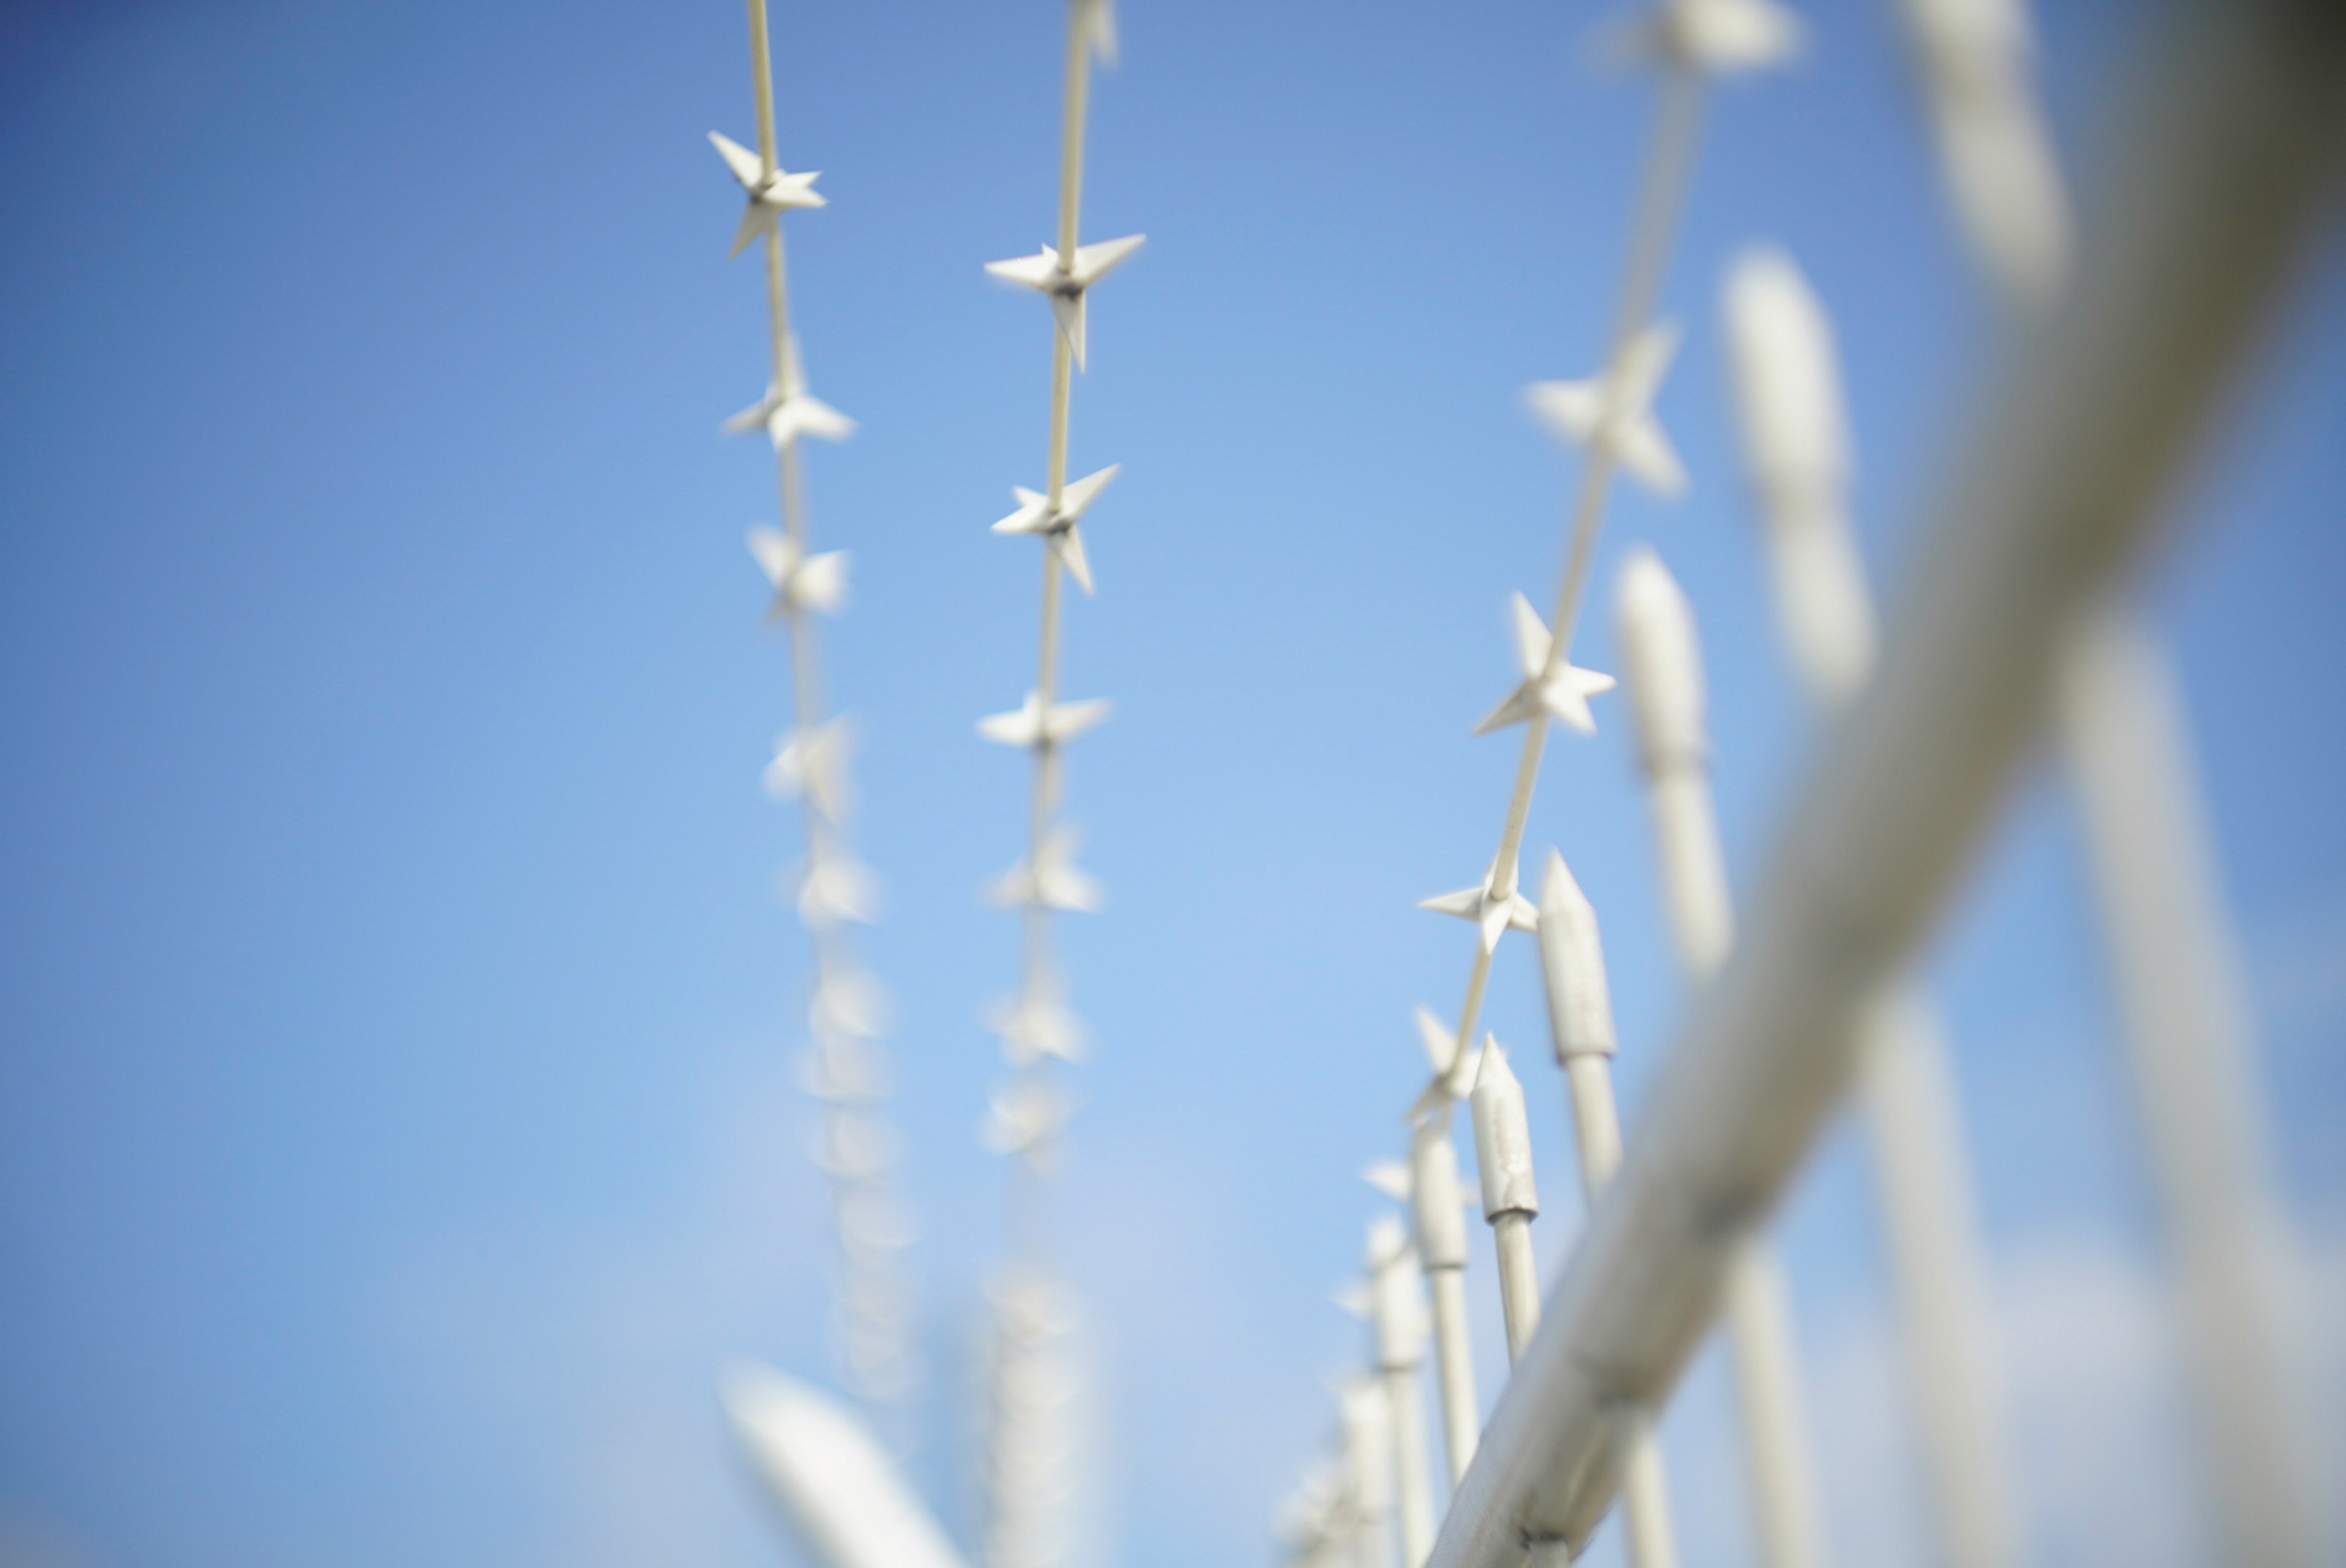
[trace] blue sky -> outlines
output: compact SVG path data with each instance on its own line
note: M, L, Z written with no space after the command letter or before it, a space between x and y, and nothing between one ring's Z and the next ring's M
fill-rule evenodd
M738 202L704 133L750 133L739 6L19 5L0 19L0 1564L790 1563L725 1447L713 1371L743 1351L826 1377L821 1195L792 1081L804 945L773 892L795 826L757 791L788 700L740 542L772 494L760 447L719 443L714 426L763 382L762 310L753 263L723 253ZM1504 687L1507 593L1552 580L1570 463L1520 412L1523 382L1594 368L1650 91L1591 74L1585 38L1607 11L1500 0L1468 6L1130 1L1123 64L1097 82L1085 231L1149 245L1094 300L1091 372L1076 389L1074 463L1126 465L1086 529L1100 593L1073 606L1066 688L1118 714L1072 755L1071 808L1112 900L1066 930L1076 1002L1096 1037L1061 1228L1067 1268L1093 1302L1108 1430L1112 1559L1136 1567L1264 1560L1271 1502L1311 1453L1329 1419L1325 1377L1358 1356L1358 1329L1328 1307L1375 1198L1351 1173L1397 1142L1414 1083L1409 1007L1455 1008L1472 939L1413 909L1481 871L1503 808L1514 748L1464 732ZM1015 705L1031 666L1032 546L987 535L1009 486L1040 477L1045 313L978 264L1031 249L1050 228L1056 135L1057 6L778 6L777 76L784 162L821 169L831 207L791 220L794 299L818 392L863 423L809 461L817 535L854 553L856 603L826 633L832 690L859 717L862 839L891 908L865 945L896 999L915 1253L940 1373L919 1465L957 1529L969 1314L994 1251L1001 1177L973 1129L996 1073L982 1005L1007 986L1013 932L974 891L1016 855L1019 759L982 744L975 716ZM1619 552L1656 545L1703 617L1729 853L1749 871L1811 738L1773 638L1749 510L1738 484L1716 332L1724 260L1744 242L1788 247L1836 317L1860 453L1859 509L1875 571L1893 587L1950 435L1997 350L1994 315L1944 218L1887 7L1817 0L1801 64L1719 94L1664 306L1688 325L1660 411L1696 476L1691 496L1619 495L1582 662L1614 664L1609 584ZM2175 646L2247 953L2294 1211L2319 1300L2346 1318L2346 258L2333 231L2176 512L2144 592ZM1929 966L1950 1018L2019 1387L2032 1543L2076 1560L2088 1532L2137 1563L2188 1560L2195 1506L2138 1159L2066 799L2035 779L1956 906ZM1920 1561L1861 1150L1845 1131L1822 1150L1784 1219L1834 1527L1845 1560ZM1646 825L1618 714L1592 742L1558 745L1531 841L1563 846L1606 920L1632 1114L1682 1005L1655 898ZM1745 1562L1715 1357L1698 1363L1668 1430L1690 1565ZM2065 4L2044 18L2046 87L2066 152L2090 169L2097 109L2123 74L2132 7ZM1494 985L1491 1024L1522 1050L1554 1211L1540 1223L1546 1260L1575 1226L1558 1085L1535 1047L1536 985L1511 949ZM2337 1346L2312 1380L2341 1428ZM1485 1385L1502 1362L1482 1265Z

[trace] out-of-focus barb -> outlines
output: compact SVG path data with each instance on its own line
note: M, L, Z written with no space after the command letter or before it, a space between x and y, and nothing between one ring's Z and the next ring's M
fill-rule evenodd
M1677 497L1688 484L1682 463L1651 412L1651 405L1677 350L1679 333L1671 323L1656 322L1642 329L1623 345L1607 372L1587 380L1534 382L1524 393L1531 410L1561 438L1577 446L1596 449L1660 494Z
M829 826L843 826L853 800L850 767L854 744L852 726L843 716L778 738L774 754L760 778L767 793L777 800L801 800Z
M1029 690L1019 708L979 719L976 728L984 738L1007 747L1039 748L1062 747L1106 720L1112 713L1112 703L1104 698L1044 703L1038 692Z
M1414 1010L1413 1017L1432 1075L1411 1109L1409 1118L1413 1125L1432 1117L1448 1117L1451 1106L1470 1095L1477 1068L1476 1052L1461 1050L1456 1035L1432 1010L1421 1005Z
M749 530L746 543L775 594L765 616L770 624L784 620L795 611L835 615L845 606L849 555L844 551L808 554L797 542L778 530L757 525Z
M787 341L781 353L783 370L757 402L725 420L719 428L726 434L743 434L763 429L778 452L807 435L835 443L846 440L857 427L854 421L808 392L794 341Z

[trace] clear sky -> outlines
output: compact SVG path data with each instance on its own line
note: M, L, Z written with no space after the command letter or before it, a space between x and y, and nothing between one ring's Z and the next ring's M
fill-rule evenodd
M752 133L741 8L694 5L23 2L0 12L0 1564L82 1568L794 1563L727 1450L711 1378L740 1352L827 1378L823 1217L794 1080L805 946L773 892L796 823L756 775L788 711L743 526L771 513L762 446L716 438L764 380L755 263L724 258L739 198L703 134ZM1466 728L1503 692L1503 603L1552 581L1571 461L1529 423L1518 390L1596 366L1651 98L1588 67L1589 30L1612 11L1527 0L1405 5L1127 0L1124 64L1097 81L1085 231L1149 245L1094 301L1090 372L1076 387L1074 463L1126 466L1086 528L1099 594L1070 607L1068 695L1113 697L1116 719L1072 752L1071 809L1111 902L1066 931L1076 1003L1096 1033L1076 1125L1062 1254L1100 1328L1112 1562L1136 1568L1265 1561L1271 1505L1330 1419L1322 1380L1357 1358L1359 1330L1328 1306L1375 1197L1352 1176L1394 1151L1419 1067L1406 1015L1463 987L1471 936L1413 901L1473 881L1494 839L1515 746ZM912 1187L937 1369L919 1469L963 1530L972 1308L997 1231L1002 1176L973 1130L997 1067L981 1007L1008 987L1014 930L974 891L1016 855L1025 775L975 717L1015 705L1030 678L1034 545L988 534L1044 460L1046 313L985 261L1031 250L1052 222L1061 9L1052 2L816 6L779 0L774 20L783 158L821 171L828 209L790 219L794 294L813 387L863 430L809 459L818 536L855 553L855 605L827 634L832 689L862 724L860 834L891 907L866 950L895 997ZM1995 360L1994 316L1940 201L1888 8L1811 0L1810 53L1795 68L1719 94L1664 304L1688 329L1659 408L1695 477L1681 504L1624 492L1612 511L1581 661L1612 667L1611 578L1619 552L1655 544L1703 617L1729 857L1740 876L1762 853L1812 738L1772 633L1719 372L1716 287L1725 260L1752 239L1787 246L1839 323L1862 463L1858 506L1877 575L1894 586L1953 431ZM2146 585L2192 708L2229 896L2246 942L2284 1167L2318 1297L2346 1322L2346 259L2334 231L2177 509L2178 535ZM2070 812L2040 777L2017 799L1930 965L1958 1049L2041 1561L2187 1561L2199 1515L2177 1443L2170 1331ZM1922 1561L1856 1140L1843 1131L1804 1177L1784 1225L1834 1527L1843 1562ZM1606 921L1632 1114L1682 1008L1617 708L1553 750L1531 831L1570 857ZM1747 1560L1715 1355L1698 1364L1668 1430L1690 1568ZM2115 0L2052 7L2045 78L2066 154L2087 169L2136 9ZM1504 953L1491 1024L1519 1048L1553 1208L1538 1227L1551 1265L1578 1223L1525 949ZM2337 1432L2346 1400L2335 1341L2310 1384Z

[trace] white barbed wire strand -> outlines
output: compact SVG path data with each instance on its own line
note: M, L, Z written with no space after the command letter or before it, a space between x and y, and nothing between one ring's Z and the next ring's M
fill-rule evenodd
M1623 565L1617 616L1634 734L1651 809L1668 915L1682 971L1692 986L1706 988L1722 968L1734 941L1734 918L1708 774L1701 658L1691 607L1658 556L1642 546ZM1772 1247L1757 1232L1741 1240L1727 1278L1725 1305L1760 1560L1771 1568L1806 1568L1821 1561L1822 1541L1788 1288Z
M1937 1532L1949 1568L2010 1568L2022 1550L2008 1462L1999 1359L1993 1348L1986 1254L1976 1217L1953 1073L1937 1017L1909 983L1887 990L1867 1014L1858 1084L1891 1269L1899 1332ZM1762 517L1780 635L1810 697L1821 711L1838 717L1862 688L1873 665L1875 616L1850 515L1851 443L1830 320L1796 265L1780 250L1748 249L1730 265L1722 296L1729 366L1747 468Z
M1651 479L1656 448L1666 470L1677 465L1646 412L1674 340L1640 331L1652 314L1698 136L1705 73L1768 65L1791 50L1798 35L1790 17L1761 0L1668 0L1615 39L1617 53L1643 58L1665 69L1663 95L1636 210L1606 366L1595 382L1534 390L1560 394L1566 407L1546 412L1590 448L1574 509L1551 634L1520 594L1513 605L1523 682L1475 732L1524 721L1528 728L1498 854L1481 885L1425 901L1422 906L1475 921L1481 933L1458 1025L1451 1032L1420 1008L1433 1077L1412 1108L1411 1157L1405 1174L1391 1174L1378 1184L1410 1200L1418 1223L1418 1253L1433 1300L1441 1405L1454 1484L1470 1463L1480 1418L1463 1297L1463 1233L1454 1236L1455 1155L1447 1132L1450 1112L1474 1084L1476 1065L1469 1052L1498 938L1510 927L1531 930L1535 913L1516 888L1515 862L1551 717L1593 729L1586 698L1611 686L1610 678L1572 667L1566 656L1615 463L1623 445L1633 445L1632 465ZM1537 1289L1528 1232L1529 1212L1511 1207L1491 1218L1511 1351L1527 1341L1537 1321ZM1479 1166L1495 1168L1484 1132L1488 1117L1476 1125ZM1440 1191L1428 1192L1418 1173L1430 1168ZM1529 1191L1527 1147L1519 1191Z
M1464 1004L1448 1044L1447 1062L1434 1062L1436 1084L1447 1085L1430 1102L1422 1095L1412 1118L1439 1128L1444 1144L1451 1110L1471 1084L1466 1062L1498 940L1509 927L1528 928L1532 911L1516 889L1516 857L1552 717L1547 695L1577 696L1576 676L1566 656L1614 463L1613 443L1593 440L1572 514L1566 560L1544 654L1519 637L1525 672L1523 685L1481 728L1522 721L1527 728L1498 850L1481 884L1425 901L1421 906L1474 920L1480 931ZM1698 78L1689 70L1671 69L1666 76L1661 107L1637 209L1623 291L1614 324L1614 353L1599 380L1599 398L1610 403L1631 324L1649 314L1697 140L1701 97ZM1454 1485L1470 1462L1480 1421L1470 1338L1464 1312L1442 1313L1440 1285L1459 1282L1458 1273L1438 1262L1444 1250L1421 1235L1418 1250L1436 1298L1435 1359ZM1413 1135L1413 1160L1427 1137L1423 1125Z
M813 1045L804 1083L824 1108L816 1156L830 1179L838 1273L834 1293L836 1331L848 1386L868 1402L903 1406L915 1394L923 1375L912 1339L914 1314L897 1256L913 1235L894 1187L898 1145L881 1105L889 1085L887 1064L877 1042L884 1022L885 1000L854 958L843 922L870 917L876 899L870 876L855 860L847 833L849 731L823 710L815 615L837 610L845 594L845 556L812 553L801 472L800 441L809 433L839 440L853 424L807 392L791 325L781 214L790 209L824 205L811 188L814 174L789 174L778 161L768 23L764 0L748 0L757 143L755 156L713 132L710 140L747 192L748 205L734 241L737 255L753 235L761 239L769 310L771 379L765 397L725 424L729 434L762 430L775 449L781 530L753 529L749 543L774 593L770 616L786 626L792 673L792 726L766 772L769 789L799 800L805 850L793 900L810 935L814 969L808 1015Z
M1139 236L1085 248L1078 239L1089 71L1093 59L1112 60L1116 33L1109 0L1069 0L1063 88L1060 178L1056 240L1036 256L988 265L994 276L1037 289L1052 305L1052 368L1046 483L1041 492L1015 488L1020 508L995 524L996 533L1036 535L1043 547L1035 683L1019 708L981 722L985 738L1029 750L1032 769L1024 858L993 887L994 901L1018 911L1021 924L1018 991L994 1019L1013 1075L993 1104L988 1145L1012 1157L1006 1234L1012 1263L996 1296L995 1352L985 1439L985 1568L1059 1568L1074 1551L1077 1380L1072 1340L1079 1319L1075 1298L1049 1266L1047 1183L1074 1102L1059 1086L1053 1058L1070 1063L1082 1053L1084 1032L1066 1005L1051 948L1053 911L1096 909L1098 884L1075 866L1075 830L1058 819L1065 744L1107 716L1106 701L1064 702L1057 697L1063 567L1087 594L1093 585L1077 524L1117 471L1113 466L1073 482L1066 477L1072 375L1084 363L1087 289L1137 246Z
M2302 1284L2261 1110L2253 1035L2239 988L2239 941L2225 910L2175 683L2153 632L2113 601L2085 617L2063 667L2055 723L2081 811L2152 1171L2175 1249L2183 1334L2225 1559L2265 1568L2303 1568L2336 1548L2318 1497L2316 1444L2297 1389ZM2033 32L2024 0L1901 0L1932 114L1949 199L1972 252L2017 316L2036 317L2056 301L2068 275L2071 220L2057 157L2030 76Z
M1427 901L1426 907L1474 920L1482 929L1450 1050L1453 1067L1464 1066L1476 1028L1498 941L1506 929L1535 929L1535 911L1519 890L1518 858L1552 719L1593 730L1585 702L1611 681L1571 666L1568 657L1616 466L1623 466L1666 494L1683 488L1684 475L1648 409L1675 347L1675 333L1654 323L1654 313L1697 148L1708 75L1773 65L1798 46L1797 23L1765 0L1668 0L1617 36L1617 53L1660 66L1663 81L1602 372L1589 382L1544 383L1530 390L1534 410L1586 452L1571 510L1565 562L1546 626L1518 595L1514 611L1525 680L1478 728L1478 732L1522 721L1526 729L1497 851L1481 886ZM1768 1554L1768 1568L1813 1568L1814 1553L1797 1549L1815 1536L1792 1530L1762 1531L1790 1555ZM1801 1441L1796 1421L1778 1419L1747 1423L1747 1440L1776 1445ZM1753 1456L1760 1490L1796 1479L1805 1461ZM1770 1392L1788 1386L1781 1377L1749 1384L1746 1400L1777 1410L1786 1402ZM1510 1342L1528 1342L1530 1310L1516 1291L1518 1323ZM1800 1514L1796 1504L1769 1502L1760 1508L1763 1519ZM1437 1363L1472 1368L1463 1349ZM1511 1260L1500 1257L1504 1308ZM1756 1295L1746 1316L1755 1319L1763 1300ZM1473 1404L1472 1390L1444 1402ZM1756 1346L1768 1336L1746 1335Z

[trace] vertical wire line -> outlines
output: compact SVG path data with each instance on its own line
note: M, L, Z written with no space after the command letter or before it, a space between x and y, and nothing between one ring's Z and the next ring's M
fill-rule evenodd
M1609 397L1627 343L1649 321L1667 269L1668 253L1698 147L1705 86L1697 70L1674 65L1666 76L1640 189L1605 371ZM1589 444L1572 509L1567 547L1549 624L1553 633L1543 678L1554 678L1567 660L1616 466L1608 442L1598 439ZM1517 862L1548 735L1549 718L1543 708L1530 717L1500 838L1494 893L1515 891ZM1493 953L1478 943L1457 1025L1457 1051L1465 1052L1474 1036L1488 983Z
M989 1507L984 1553L988 1568L1053 1568L1066 1550L1050 1509L1065 1509L1064 1501L1035 1501L1023 1458L1005 1471L1005 1451L1037 1442L1052 1449L1049 1411L1013 1397L1012 1384L1037 1380L1010 1376L1014 1359L1030 1370L1065 1353L1073 1304L1051 1277L1047 1178L1063 1114L1055 1105L1021 1134L1007 1178L1005 1246L1012 1263L997 1297L997 1365L992 1379L995 1408L989 1420ZM1043 534L1034 692L1035 722L1027 809L1015 1016L1028 1029L1058 1009L1051 908L1043 887L1064 780L1059 742L1050 718L1057 690L1063 591L1059 539ZM1093 5L1106 0L1069 0L1065 60L1056 244L1061 281L1071 273L1076 254ZM1052 365L1044 506L1056 521L1066 499L1073 351L1054 309L1051 321ZM1012 1071L1009 1095L1030 1105L1051 1105L1049 1053L1036 1049ZM1024 1300L1034 1308L1023 1331L1013 1321L1012 1304Z
M872 1174L850 1160L832 1172L834 1237L842 1278L837 1293L850 1380L862 1392L901 1392L906 1349L896 1324L886 1336L900 1382L891 1390L859 1362L857 1333L864 1288L877 1283L884 1298L896 1297L896 1272L851 1237L843 1200L879 1186ZM818 636L811 611L786 595L780 603L790 652L793 735L809 748L824 721ZM775 396L795 391L785 244L780 212L762 235L762 260L770 324L770 374ZM779 170L769 27L765 0L747 0L760 179L770 180ZM801 562L811 553L798 434L794 433L775 447L776 483L782 531ZM846 853L843 826L825 819L812 787L800 789L800 819L811 872L824 853ZM844 933L834 925L809 927L817 993L852 971L854 957ZM826 1119L834 1132L851 1120L838 1103L827 1103ZM866 1042L862 1049L876 1055L877 1047ZM866 1105L859 1114L867 1119L874 1114Z

